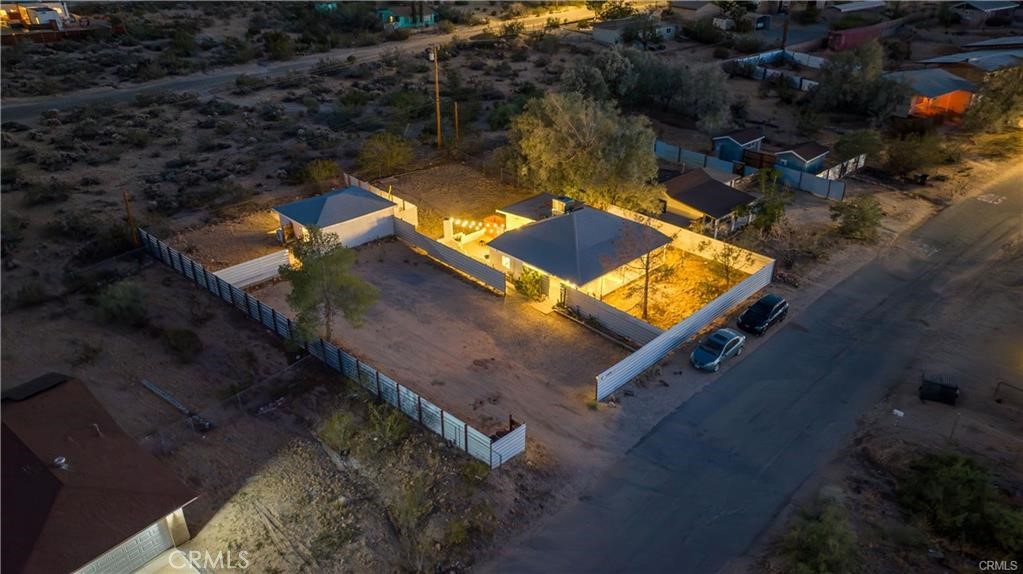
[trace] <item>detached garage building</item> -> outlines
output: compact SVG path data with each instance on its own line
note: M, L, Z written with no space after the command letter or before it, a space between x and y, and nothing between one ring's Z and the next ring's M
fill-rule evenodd
M283 241L305 238L309 227L316 227L327 233L336 234L345 247L354 247L384 237L394 235L394 218L396 211L396 203L358 187L353 186L279 206L274 208L280 219L280 234Z
M151 572L177 565L173 571L180 574L198 573L175 547L190 539L182 508L196 498L192 491L122 430L82 382L57 374L49 374L3 392L2 414L2 471L3 475L2 570L5 574L129 574L144 568Z

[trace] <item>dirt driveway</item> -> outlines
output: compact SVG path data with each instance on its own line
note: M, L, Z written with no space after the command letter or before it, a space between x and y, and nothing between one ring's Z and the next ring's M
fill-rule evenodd
M579 448L578 441L591 442L600 426L594 422L586 402L593 397L594 376L626 356L626 350L556 314L545 315L518 297L499 297L459 277L394 239L359 247L358 273L380 290L380 299L368 312L361 328L356 329L340 318L334 326L336 342L400 382L487 432L505 427L509 414L527 422L530 435L556 451ZM281 282L258 290L253 295L276 309L287 312L288 283Z

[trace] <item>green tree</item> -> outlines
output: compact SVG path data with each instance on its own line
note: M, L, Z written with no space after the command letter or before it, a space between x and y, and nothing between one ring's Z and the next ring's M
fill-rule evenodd
M840 52L834 55L820 72L819 84L814 91L813 100L814 106L821 110L849 112L867 116L879 121L891 115L898 106L903 104L909 96L909 90L905 85L884 76L884 49L875 39L851 51Z
M779 184L780 173L774 169L769 168L759 170L756 177L761 197L753 208L754 218L750 225L762 235L768 235L784 218L786 206L793 200L793 194L781 188Z
M378 299L378 291L355 274L352 269L357 257L357 252L341 245L337 234L325 233L315 227L308 227L306 239L294 243L291 247L292 256L300 263L295 267L281 266L280 275L291 284L291 291L286 300L297 313L296 323L299 337L304 340L312 340L322 327L326 340L332 339L332 321L338 310L354 326L358 327L366 311Z
M612 20L631 17L637 13L636 8L629 4L628 0L590 0L586 2L586 6L595 12L599 20Z
M870 129L864 129L848 132L842 135L836 143L834 147L835 152L839 159L844 160L865 154L869 157L879 155L884 149L884 144L878 131Z
M294 42L290 35L284 32L277 31L265 32L263 36L266 50L268 57L272 60L289 60L294 56L295 48Z
M598 207L614 204L639 211L651 212L656 209L661 190L654 182L657 174L657 162L653 151L655 135L646 116L622 116L612 104L588 99L577 93L550 93L542 98L531 100L520 115L513 120L509 136L518 172L523 179L544 190L573 197Z
M981 131L996 132L1019 127L1023 124L1023 68L1019 67L994 74L989 74L982 84L981 89L976 100L966 111L963 124L966 129L973 131Z
M413 149L411 143L404 138L389 132L378 132L367 139L359 152L358 161L359 167L365 176L375 178L393 174L407 166L413 158Z
M876 239L877 235L877 230L884 215L883 209L877 199L872 196L858 196L850 200L833 204L830 208L830 216L833 221L838 221L838 231L841 235L853 239L868 241Z
M903 175L915 170L939 163L942 159L943 153L941 141L935 133L930 132L922 134L908 134L888 141L886 146L885 170L895 175Z

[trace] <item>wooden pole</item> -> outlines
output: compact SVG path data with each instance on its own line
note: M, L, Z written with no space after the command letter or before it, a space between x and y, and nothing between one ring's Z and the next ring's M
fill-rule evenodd
M135 225L130 207L129 197L126 189L123 193L123 198L126 215L126 221L129 227L132 242L135 247L140 246L137 230Z
M456 100L454 103L454 118L455 136L456 144L460 144L460 128L459 124L458 103Z
M439 150L442 146L441 119L440 112L439 76L439 55L435 46L433 47L434 61L435 98L436 127L437 135L437 147Z

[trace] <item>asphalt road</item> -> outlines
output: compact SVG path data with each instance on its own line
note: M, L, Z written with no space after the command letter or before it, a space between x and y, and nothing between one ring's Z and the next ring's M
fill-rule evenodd
M857 418L880 400L896 382L919 373L908 371L916 350L927 344L920 323L934 318L935 305L985 305L987 301L968 298L972 286L952 290L953 278L973 273L980 277L998 261L1007 242L1023 240L1023 166L1016 166L1013 176L982 191L991 196L969 199L949 208L897 243L781 327L765 344L740 359L721 377L660 422L598 481L592 490L517 543L505 547L481 570L506 573L570 572L577 573L614 572L704 574L716 572L730 559L742 555L769 525L797 488L818 468L827 463L854 432ZM1023 258L1017 257L1012 264L1009 290L1023 286Z
M44 97L22 98L4 98L0 111L2 121L28 122L37 119L40 113L53 109L63 110L102 101L119 102L130 102L139 94L162 92L193 92L203 96L225 91L233 86L237 77L244 74L260 76L282 76L290 72L308 70L326 58L342 60L354 55L357 63L379 60L385 53L394 49L420 57L429 46L450 42L454 37L467 38L482 31L485 26L457 28L456 33L450 35L430 33L414 34L404 42L386 42L378 45L313 54L281 62L256 62L243 65L216 69L207 73L170 77L143 83L123 83L115 87L92 88L76 92ZM557 13L517 19L528 29L540 28L551 16L570 23L593 16L592 12L584 7L574 7ZM495 20L490 25L495 31L508 22Z

